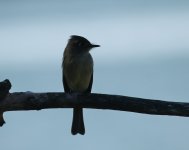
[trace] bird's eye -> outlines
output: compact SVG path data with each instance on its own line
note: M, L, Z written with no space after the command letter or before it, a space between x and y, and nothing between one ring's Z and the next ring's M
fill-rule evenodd
M83 44L84 43L80 42L78 44L79 47L83 46Z

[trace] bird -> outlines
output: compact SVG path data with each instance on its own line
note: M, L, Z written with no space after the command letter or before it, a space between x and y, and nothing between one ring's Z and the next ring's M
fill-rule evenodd
M76 35L72 35L68 41L68 42L64 50L62 64L62 80L65 93L71 95L86 94L91 93L92 86L93 80L93 59L90 53L89 53L91 49L96 47L100 47L100 45L93 44L88 40L85 38L81 36ZM83 116L83 108L80 106L75 106L73 109L73 118L72 122L71 133L74 135L79 134L84 135L85 133L85 128Z

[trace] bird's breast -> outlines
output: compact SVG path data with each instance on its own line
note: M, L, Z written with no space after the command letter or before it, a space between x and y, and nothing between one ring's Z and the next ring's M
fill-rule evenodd
M71 90L74 91L79 92L83 92L88 88L91 78L93 71L93 61L91 56L89 53L89 55L73 58L66 60L66 58L65 58L63 66L64 72L65 77L68 85Z

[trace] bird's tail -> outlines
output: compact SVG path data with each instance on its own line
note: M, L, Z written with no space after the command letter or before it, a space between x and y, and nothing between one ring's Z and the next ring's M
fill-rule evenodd
M73 116L72 127L71 131L73 135L76 135L78 133L84 135L85 133L85 129L83 117L83 109L81 107L77 107L73 109Z

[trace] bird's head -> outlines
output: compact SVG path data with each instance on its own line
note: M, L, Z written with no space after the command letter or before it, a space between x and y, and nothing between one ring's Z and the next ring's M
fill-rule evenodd
M71 49L72 53L78 53L82 54L80 53L85 53L89 52L92 48L99 47L101 46L99 45L91 44L87 39L81 36L73 35L72 35L68 42L66 49L69 49L69 52Z

